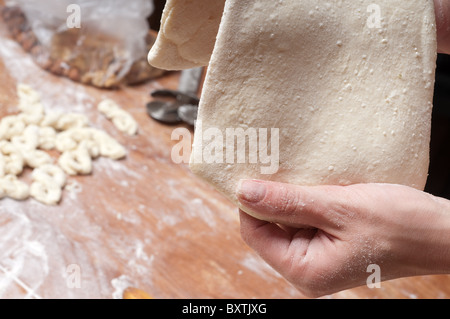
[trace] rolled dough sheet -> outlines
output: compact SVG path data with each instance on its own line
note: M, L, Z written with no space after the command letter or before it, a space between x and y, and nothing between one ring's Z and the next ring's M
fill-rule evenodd
M371 0L339 0L333 1L299 0L227 0L222 20L203 89L190 166L193 172L211 183L232 200L236 202L235 191L239 179L262 179L304 185L369 183L373 182L401 184L420 189L424 188L428 172L431 117L436 57L436 34L433 1L380 0L375 3ZM262 173L262 168L269 167L259 157L258 163L240 163L225 157L231 141L226 138L226 128L241 128L250 134L260 128L279 129L279 169L273 174ZM222 143L224 159L220 161ZM265 147L259 146L258 153Z
M208 65L214 46L224 7L225 0L168 0L165 6L162 17L160 31L158 34L156 41L148 55L148 60L151 65L160 69L173 70L181 70Z

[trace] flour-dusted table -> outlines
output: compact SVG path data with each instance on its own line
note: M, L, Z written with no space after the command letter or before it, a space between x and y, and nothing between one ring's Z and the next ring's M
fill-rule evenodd
M127 148L128 156L119 162L103 158L95 160L92 175L69 178L69 188L64 191L61 203L57 206L45 206L32 199L21 202L7 199L0 200L0 298L122 298L124 289L131 287L139 288L155 298L303 298L301 294L261 260L240 238L237 208L206 183L193 175L185 164L176 164L171 159L171 149L178 141L171 140L171 134L176 127L163 125L152 120L146 113L145 106L150 100L150 91L159 88L177 89L179 73L169 73L163 77L142 85L110 91L85 86L51 74L39 68L17 43L10 39L4 25L0 21L0 117L17 112L16 84L27 83L40 92L46 109L82 113L88 116L92 125L108 132ZM404 279L383 283L380 289L358 288L328 296L332 298L450 298L450 276L429 276ZM132 114L139 124L139 135L127 138L95 109L99 101L110 97ZM26 180L29 173L28 169L22 177Z

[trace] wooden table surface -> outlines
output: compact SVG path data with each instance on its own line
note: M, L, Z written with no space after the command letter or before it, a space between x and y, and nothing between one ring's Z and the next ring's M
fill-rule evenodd
M124 289L134 287L141 289L155 298L304 298L301 294L261 260L240 238L237 209L215 190L191 173L185 164L175 164L171 159L171 148L178 142L170 140L173 127L157 123L149 118L145 111L145 104L150 100L149 93L154 88L176 88L179 74L172 73L156 81L114 91L107 91L81 85L48 73L35 65L31 59L8 35L4 25L0 23L0 116L17 112L16 83L27 83L41 93L46 109L85 113L89 118L93 126L103 129L118 139L128 150L127 159L117 161L101 158L95 161L92 175L69 178L70 189L65 190L60 205L53 207L41 204L31 199L22 202L6 199L0 200L0 298L122 298ZM450 276L429 276L397 280L383 283L380 289L358 288L341 292L325 298L450 298ZM97 102L105 98L114 99L137 119L140 126L139 136L127 137L117 131L96 109Z

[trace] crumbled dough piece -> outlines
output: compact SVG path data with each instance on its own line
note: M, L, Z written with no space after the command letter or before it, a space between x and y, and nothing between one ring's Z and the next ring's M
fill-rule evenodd
M55 147L59 152L63 152L73 150L77 148L82 141L92 140L93 136L93 133L95 129L86 127L79 127L77 128L72 128L57 134L55 141Z
M64 187L64 191L65 190L72 193L78 193L82 192L82 185L75 180L69 180Z
M137 123L130 113L120 108L120 107L117 103L110 99L107 99L100 102L98 106L98 110L103 114L109 119L110 119L118 130L127 134L131 136L137 134L138 130L138 125Z
M95 142L96 140L100 148L100 155L106 157L116 160L120 159L126 156L126 149L119 143L105 132L101 131L97 131L94 135Z
M22 173L24 166L24 160L21 151L15 146L10 142L2 140L4 141L0 141L0 151L2 154L4 162L4 174L18 175Z
M138 125L136 121L134 119L129 113L123 110L119 110L112 119L112 121L114 125L118 130L127 134L131 136L137 134L138 130Z
M39 144L39 142L40 130L38 126L34 125L28 125L24 130L22 135L15 136L11 138L11 143L18 149L23 152L33 150L37 148Z
M62 190L66 182L66 176L64 172L60 167L56 165L47 164L39 167L33 171L32 176L33 181L30 187L30 196L43 203L49 205L55 205L59 203L61 199L62 195Z
M29 196L29 188L27 184L19 180L16 175L7 175L4 177L0 178L0 189L1 189L5 192L7 197L18 200L24 200L28 198Z
M19 103L18 107L20 111L27 113L33 110L33 109L35 105L39 105L41 102L41 95L30 86L26 84L20 83L19 83L17 87L17 94L19 98Z
M32 173L32 177L33 181L38 181L44 183L50 183L60 186L58 187L63 187L66 183L67 178L62 168L56 165L50 164L45 164L35 169Z
M76 129L71 129L57 134L55 138L55 148L60 152L64 152L76 149L79 143L79 138L82 137L76 134L81 131Z
M42 182L40 181L36 181L31 183L30 190L30 196L42 203L49 205L55 205L59 203L61 199L62 195L62 188L55 184Z
M72 150L66 151L59 157L58 162L59 166L69 175L86 175L92 173L92 159L89 152L87 148L84 144L80 144L76 149Z
M15 136L19 135L23 132L25 128L25 124L22 119L18 116L14 115L10 115L10 116L3 117L0 122L0 139L3 140L8 140Z
M52 158L49 154L44 151L35 149L36 150L26 151L22 153L25 163L28 167L35 168L37 168L43 165L49 164L53 162Z
M90 154L93 159L100 156L101 143L112 143L113 138L104 132L94 128L87 128L80 128L70 129L61 133L57 134L55 141L55 146L58 151L64 152L76 149L81 143L84 143ZM99 138L100 136L104 136L104 138Z
M59 120L62 116L62 113L58 112L50 111L51 112L46 112L40 123L40 126L45 127L51 127L55 129L57 128L57 125Z
M26 124L39 124L44 116L44 106L40 103L41 98L39 93L38 93L29 86L24 84L19 84L17 88L17 94L19 98L19 103L18 107L22 114L18 115L21 120Z
M74 113L68 113L70 114L65 114L59 117L56 123L55 129L62 131L75 128L87 127L89 123L89 120L86 115Z
M32 124L39 124L42 120L44 116L44 113L40 111L37 107L34 111L26 113L22 113L18 115L19 119L22 120L25 125Z
M110 99L108 99L101 101L98 105L98 110L103 114L109 119L111 119L114 115L114 113L118 110L120 110L120 108L114 101Z
M23 164L29 167L34 168L38 167L45 164L51 163L52 159L50 155L42 150L38 150L37 148L39 144L39 134L40 130L38 126L34 125L29 125L24 131L22 135L16 136L11 139L11 143L10 152L19 152L23 159Z
M98 142L93 139L86 139L81 142L80 145L83 145L88 151L88 152L92 159L94 159L100 156L100 146Z
M45 150L51 150L55 148L55 142L57 134L56 130L52 127L48 126L42 126L44 127L39 127L39 133L38 148Z

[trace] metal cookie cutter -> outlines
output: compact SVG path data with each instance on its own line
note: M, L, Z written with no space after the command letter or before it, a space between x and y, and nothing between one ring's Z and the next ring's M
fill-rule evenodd
M167 124L177 124L185 122L186 123L193 126L197 118L197 114L199 102L199 98L197 94L202 79L203 71L203 67L184 70L181 73L178 90L156 90L151 92L151 96L157 99L147 104L147 111L150 117L160 122Z

